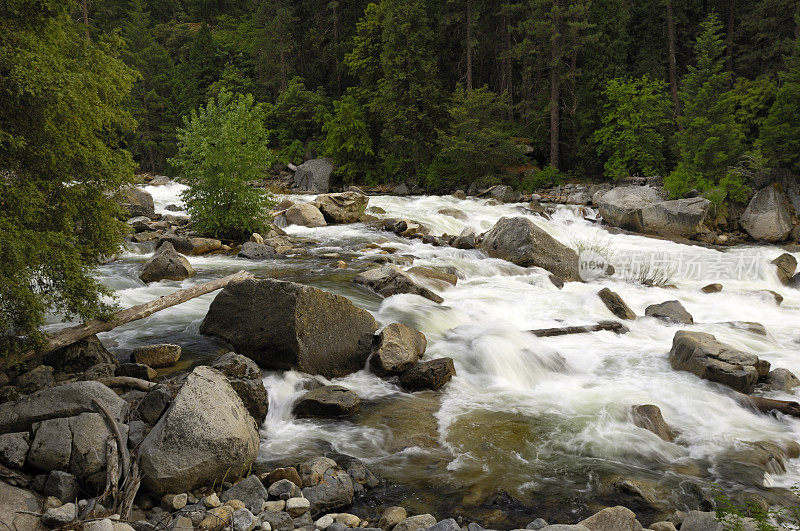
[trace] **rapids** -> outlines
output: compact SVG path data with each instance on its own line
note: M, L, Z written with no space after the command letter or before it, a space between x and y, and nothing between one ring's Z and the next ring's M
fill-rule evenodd
M382 491L385 499L444 518L457 506L490 522L493 510L530 506L536 516L580 514L598 496L605 477L612 474L648 480L672 488L691 477L703 484L718 482L728 488L766 492L800 482L800 460L791 460L787 474L767 476L763 486L750 484L724 463L724 456L740 441L800 441L800 421L786 417L763 415L741 407L719 386L670 368L667 356L674 333L683 328L713 333L720 340L800 374L800 291L782 286L769 262L783 252L778 246L740 246L724 252L632 235L613 235L584 218L579 207L559 206L550 221L533 215L520 204L488 206L483 200L446 197L403 197L371 196L369 205L383 208L388 216L414 219L430 227L434 234L458 234L466 227L485 232L502 216L526 216L567 246L591 245L612 255L617 268L649 260L667 263L675 288L648 287L617 276L556 288L542 269L527 269L471 251L431 246L358 224L318 228L286 227L287 233L319 241L306 256L256 262L229 256L188 257L198 276L181 282L166 281L144 286L136 272L152 251L152 244L132 245L121 258L100 268L101 280L115 291L124 308L214 277L246 268L261 277L276 277L305 283L341 294L372 313L381 325L399 321L424 331L428 339L427 358L446 356L454 358L458 376L439 394L425 392L411 395L365 370L335 381L356 391L365 402L362 412L351 421L298 420L291 415L291 404L302 392L304 376L293 372L265 372L271 408L263 428L260 459L264 464L287 463L330 449L359 457L391 484ZM100 336L124 359L135 345L168 341L185 347L182 368L211 359L223 351L221 345L197 332L213 295L209 294ZM372 266L379 250L364 248L368 243L382 243L421 266L454 266L461 274L457 286L428 285L445 299L441 306L410 294L383 299L352 284L354 273ZM695 325L669 325L646 316L627 324L631 331L624 335L603 332L537 339L524 330L583 324L614 318L595 294L605 285L618 292L639 316L648 305L677 298L694 317ZM632 424L627 410L634 404L657 404L679 437L671 444ZM146 188L153 196L159 213L170 203L180 203L181 184ZM767 327L767 337L723 323L731 321L756 321ZM339 252L350 268L335 270L323 253ZM785 299L781 306L753 290L777 290ZM703 294L700 287L718 281L725 287L721 293ZM465 214L464 221L437 212L443 208L457 208ZM794 399L794 395L772 393L773 398ZM311 196L291 196L295 201L310 201Z

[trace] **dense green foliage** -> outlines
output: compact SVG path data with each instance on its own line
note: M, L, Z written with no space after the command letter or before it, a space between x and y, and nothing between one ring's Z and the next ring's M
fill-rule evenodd
M117 252L124 225L116 220L120 213L112 195L133 178L134 165L129 153L120 149L121 135L133 131L134 122L122 106L135 79L134 74L118 57L122 41L111 34L87 41L83 27L70 16L71 2L30 2L9 0L0 7L0 155L0 354L7 356L41 339L38 329L49 311L65 316L96 317L108 311L102 297L105 292L91 274L98 257Z
M672 129L672 112L666 90L666 84L652 79L646 74L638 79L618 78L610 80L603 94L606 101L601 128L596 131L594 139L598 146L598 152L607 154L607 160L604 167L606 177L617 179L631 175L662 175L665 169L668 150L666 144Z
M324 138L324 154L333 160L336 167L335 173L342 182L348 183L373 181L374 153L368 127L366 123L364 111L354 96L346 95L333 104L333 112L325 115L323 128Z
M265 190L249 185L261 178L272 156L267 143L267 134L263 125L264 112L251 95L235 95L224 91L198 110L190 113L183 128L178 130L178 153L170 162L179 170L185 184L190 187L182 194L195 229L203 234L234 239L242 238L266 226L265 211L270 203L270 196Z

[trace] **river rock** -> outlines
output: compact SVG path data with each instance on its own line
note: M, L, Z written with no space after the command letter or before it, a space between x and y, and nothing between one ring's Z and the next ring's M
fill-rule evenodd
M39 522L39 518L33 514L25 514L25 512L36 513L40 513L41 507L36 495L29 491L9 484L0 479L0 522L4 522L8 526L8 529L25 530L36 530L43 529Z
M175 250L173 246L169 242L165 242L153 255L149 261L145 263L140 272L139 277L145 283L155 282L166 279L171 280L182 280L194 276L195 272L187 259Z
M255 260L262 260L276 257L276 253L275 249L267 244L248 241L243 244L238 254L239 257Z
M354 489L352 481L347 472L338 467L333 467L326 471L318 484L313 486L303 488L302 492L304 497L308 499L311 505L311 516L315 518L322 514L327 513L350 506L354 498Z
M370 365L375 373L380 376L387 376L400 374L418 362L426 350L427 342L425 335L415 329L399 323L392 323L383 329L377 337L377 342L370 359Z
M566 281L579 281L578 268L578 257L575 251L565 246L553 238L549 234L529 220L521 217L504 217L499 220L490 231L485 234L480 246L490 256L503 259L524 267L536 266L545 269Z
M266 417L269 405L268 393L261 379L232 378L228 378L229 383L237 394L242 400L247 410L256 422L259 427L262 424Z
M174 366L180 359L182 350L179 345L169 344L156 344L152 345L147 345L138 347L133 350L131 357L136 363L148 365L153 368L160 368Z
M220 371L228 378L261 379L262 375L261 370L255 362L248 357L232 352L228 352L215 360L212 367Z
M117 358L105 348L95 334L68 346L56 350L45 355L43 360L45 364L53 367L55 371L70 374L74 374L81 373L93 366L100 363L107 363L119 365Z
M289 498L291 499L286 500L286 510L294 519L310 511L311 505L309 500L305 498L301 497Z
M634 320L636 319L636 315L617 293L612 291L608 288L604 288L598 292L598 295L609 310L617 317L621 319Z
M303 487L302 481L296 468L294 467L279 467L269 473L264 481L269 485L271 485L276 482L283 479L287 479L293 482L299 487Z
M264 368L281 369L293 368L311 374L321 374L328 378L342 376L363 369L371 349L372 337L377 327L375 320L368 312L357 307L344 297L315 288L294 283L269 279L250 279L229 284L217 295L200 327L201 333L219 337L229 342L238 353L248 356Z
M399 523L394 527L394 531L414 531L425 530L437 524L435 517L430 514L422 514L420 515L412 516L405 519Z
M400 375L400 382L403 387L408 390L419 390L423 389L438 390L446 384L456 374L453 359L448 357L444 357L424 362L418 363Z
M157 376L157 372L151 367L147 365L139 363L124 363L115 369L115 376L131 377L148 381L154 380Z
M784 253L772 261L771 264L775 265L777 269L777 274L781 282L785 285L789 285L797 267L797 261L794 256L788 253Z
M455 268L451 268L447 270L443 270L430 267L415 266L410 268L405 272L413 275L436 281L440 281L452 285L456 285L458 281L458 276L450 271L455 271Z
M72 447L72 436L68 418L52 418L33 425L34 435L28 457L28 464L40 470L47 472L54 470L66 470L69 466Z
M791 392L792 389L800 385L800 381L794 373L784 368L776 368L778 369L771 370L764 379L763 386L769 390L785 392Z
M144 487L153 495L159 496L168 492L186 492L198 487L219 483L226 477L234 477L247 469L258 455L259 437L255 424L240 399L221 372L201 365L193 370L171 405L142 443L139 450Z
M315 457L303 462L299 467L298 471L302 487L307 487L317 485L323 478L326 471L337 466L337 462L329 457Z
M340 224L355 223L359 221L363 218L368 202L368 196L357 192L350 191L341 193L325 194L319 195L313 203L319 208L328 224Z
M758 359L755 355L742 352L720 342L711 334L701 332L679 331L675 334L669 357L670 363L674 369L691 372L703 379L723 384L743 393L751 393L759 376L759 372L766 374L769 369L767 365L764 373L764 362Z
M667 237L683 237L690 238L695 236L702 231L705 221L711 207L711 201L701 197L656 202L644 205L641 209L643 227L644 231Z
M648 430L652 432L665 441L672 442L675 437L674 432L665 421L658 406L646 404L648 405L632 405L631 412L634 424L639 427Z
M301 203L290 206L285 212L284 216L288 224L293 225L297 225L309 227L320 227L328 225L322 213L316 206L310 203Z
M295 528L294 523L290 515L284 511L279 511L277 512L263 512L259 515L263 522L269 525L271 531L293 531Z
M452 243L452 247L459 249L466 250L475 249L477 244L476 234L474 229L470 227L467 227L454 239Z
M62 503L67 503L76 501L80 492L79 483L74 475L64 471L58 470L53 470L48 474L43 491L43 495L57 498Z
M573 191L568 194L565 201L566 204L579 205L587 205L591 204L592 200L592 194L590 190L586 188L582 188Z
M447 518L449 519L442 520L438 522L434 525L428 528L426 531L461 531L461 528L458 524L455 519L451 518Z
M242 501L249 510L256 513L260 512L263 502L267 501L269 496L267 490L256 475L251 475L226 490L220 497L220 502L225 503L234 499Z
M309 160L298 166L294 175L294 185L302 190L319 193L324 193L328 191L330 186L330 177L334 168L332 162L326 158L318 158Z
M42 517L41 522L46 526L52 528L60 528L68 524L78 517L77 506L73 503L67 503L57 508L47 509Z
M713 283L705 286L701 288L701 292L708 294L721 292L723 288L722 284L717 283Z
M506 185L498 185L493 187L489 193L490 197L502 203L514 203L521 202L523 197L522 193L515 190L511 187Z
M164 385L155 385L137 405L136 411L140 419L152 426L156 424L164 412L169 406L172 401L172 392Z
M201 255L222 249L222 244L220 240L210 238L190 237L176 234L173 232L168 232L158 238L155 247L156 251L165 243L170 243L177 252L186 255Z
M68 471L84 482L90 476L104 470L106 466L106 447L108 438L113 435L104 417L100 413L88 412L69 418L69 429L73 435L71 441L72 445ZM127 437L128 427L124 424L120 424L121 433L123 440L122 444L127 444Z
M678 300L674 300L648 306L645 310L645 316L654 317L661 320L681 324L693 324L693 318Z
M784 241L792 230L791 215L787 205L788 201L779 184L772 184L756 193L751 200L740 219L740 224L753 239L771 242L777 242Z
M30 437L27 431L26 432L11 433L0 435L0 463L13 468L22 468L25 463L30 446Z
M385 298L399 294L412 294L419 295L432 301L440 304L444 299L430 290L418 284L405 272L395 265L387 265L381 267L368 270L358 274L353 280L357 284L363 285Z
M273 498L277 498L283 502L293 497L301 496L301 488L289 479L283 479L277 481L271 485L268 490L269 496ZM285 502L278 507L278 510L283 510L285 507Z
M55 385L54 370L51 366L41 365L17 377L15 383L17 387L25 393L32 393Z
M151 219L155 217L154 201L152 195L142 189L134 187L127 187L120 191L122 192L120 197L122 206L126 209L129 218L144 216Z
M385 509L378 523L378 527L386 531L388 531L399 523L407 518L407 512L405 508L396 506Z
M622 506L617 506L604 509L579 523L581 525L592 531L638 531L642 530L642 525L636 520L636 516L634 512L627 508Z
M311 390L301 397L294 406L294 413L301 417L340 417L350 415L358 411L361 401L356 393L344 387L336 385L328 385Z
M647 186L628 186L615 188L596 197L596 202L599 208L599 212L605 222L613 226L638 232L644 232L644 225L642 209L649 204L663 201L664 195L661 190Z
M445 208L441 208L437 210L438 214L449 216L462 221L466 221L468 218L466 214L462 211L456 208L446 207Z

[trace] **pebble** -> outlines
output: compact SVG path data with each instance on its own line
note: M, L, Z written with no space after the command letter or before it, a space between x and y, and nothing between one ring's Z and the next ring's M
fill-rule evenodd
M165 495L162 499L162 507L166 510L171 511L177 511L183 509L187 505L188 501L188 495L185 493L181 493L179 494L169 494Z
M42 523L48 527L54 528L63 526L72 521L77 516L77 506L73 503L67 503L59 507L46 510L42 518Z
M262 511L275 512L279 512L284 510L286 505L286 501L282 500L275 500L273 501L267 501L263 503L262 507Z
M62 507L62 502L57 497L53 496L49 496L43 501L43 506L45 510L55 508Z
M83 526L84 531L114 531L114 525L110 519L104 519L102 520L97 520L85 523Z
M541 518L537 518L531 522L526 526L526 529L537 530L541 529L548 525L546 521L545 520Z
M233 499L228 501L223 505L225 505L231 508L235 511L237 510L246 508L245 504L241 500Z
M285 503L285 508L288 513L293 517L298 517L306 513L310 510L310 501L304 498L298 497L287 499Z
M203 505L208 509L219 507L221 503L217 494L213 492L212 494L203 498Z
M194 529L194 525L191 519L185 516L179 516L173 521L172 528L174 530L181 530L185 529L190 530Z
M395 506L386 509L379 520L378 527L387 530L392 528L399 523L407 518L407 512L403 507Z
M330 514L320 517L315 523L315 527L321 530L325 530L334 523L334 517L335 515Z
M350 528L354 528L358 527L361 523L361 519L353 514L345 513L340 513L335 516L335 521L344 525Z

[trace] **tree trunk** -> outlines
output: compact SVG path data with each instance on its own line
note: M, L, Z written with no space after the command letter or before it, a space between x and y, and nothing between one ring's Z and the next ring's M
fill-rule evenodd
M550 337L573 334L585 333L597 331L612 331L618 334L628 333L628 329L621 323L614 321L604 321L595 325L577 326L571 326L555 328L528 330L528 332L538 337Z
M728 0L728 11L729 9L728 17L726 56L726 69L728 73L728 78L727 82L729 91L732 87L733 83L733 57L734 35L735 13L735 0Z
M117 312L107 321L99 320L93 320L61 330L48 338L47 344L38 354L45 354L72 344L87 337L103 332L109 331L117 327L130 322L142 319L162 310L188 301L197 297L225 287L228 283L252 278L252 274L243 270L228 276L212 280L203 284L179 290L149 302L128 308ZM35 356L37 352L32 352L25 355L24 360L28 360Z
M85 28L85 36L88 42L90 39L88 11L87 0L83 0L82 2L83 20Z
M471 0L466 0L466 63L467 61L466 70L466 87L467 93L471 93L473 86L473 68L472 64L473 60L472 39L472 23Z
M769 413L772 411L777 411L786 415L800 417L800 404L795 401L786 401L746 395L739 393L737 397L741 403L748 405L764 413Z
M550 163L556 170L559 166L560 117L560 89L561 85L560 72L561 51L560 46L561 39L560 34L560 25L559 0L555 0L553 6L553 33L551 40L550 94Z
M669 78L670 86L674 109L674 116L678 130L682 129L677 120L680 116L680 105L678 95L678 89L676 69L675 48L675 37L672 6L672 0L666 0L666 12L668 36L668 48Z

